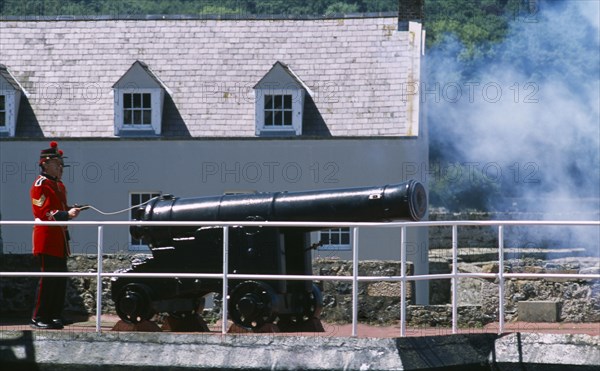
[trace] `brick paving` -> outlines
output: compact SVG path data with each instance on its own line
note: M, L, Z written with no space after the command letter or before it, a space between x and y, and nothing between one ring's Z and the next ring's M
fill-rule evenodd
M518 332L527 333L572 334L586 334L594 336L600 336L600 323L568 323L564 322L544 323L516 322L507 322L504 326L504 333L514 333ZM19 319L0 318L0 333L7 331L43 331L84 332L93 332L96 328L96 320L93 316L86 319L78 318L74 324L66 326L61 330L33 330L26 319L18 318ZM352 324L335 324L323 323L324 332L265 333L253 335L260 336L315 336L348 337L352 335ZM400 324L385 326L372 326L364 324L357 324L357 336L368 338L393 338L400 337ZM448 327L414 327L406 326L406 336L410 337L452 335L452 329ZM492 323L482 327L466 328L459 328L457 333L464 334L499 333L499 323ZM116 315L103 315L101 323L101 332L111 332L119 320ZM210 334L221 335L221 323L209 324Z

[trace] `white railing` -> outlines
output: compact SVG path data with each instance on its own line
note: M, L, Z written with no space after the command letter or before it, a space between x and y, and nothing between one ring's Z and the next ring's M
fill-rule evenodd
M17 221L0 221L0 226L21 225L45 225L98 226L97 249L97 272L88 273L80 272L51 273L31 272L0 272L0 277L93 277L97 278L96 319L96 332L101 332L102 278L109 277L171 278L175 276L181 278L210 278L223 280L223 293L228 293L228 283L229 279L292 280L352 281L352 336L357 337L358 311L358 282L377 281L401 282L400 307L400 337L406 336L406 281L450 279L452 283L451 303L452 307L452 334L458 333L458 299L457 290L459 278L493 278L498 280L499 292L499 333L504 332L504 280L512 278L555 278L589 280L600 280L600 274L536 273L504 273L504 226L577 226L600 227L600 221L436 221L412 222L362 223L284 222L194 222L86 221L52 222ZM291 275L275 275L241 274L228 273L229 228L233 226L276 227L325 227L330 228L351 227L353 235L353 271L351 276ZM223 227L223 273L109 273L103 272L102 258L103 254L103 229L105 225L122 226L138 225L143 226L208 226ZM452 227L452 273L406 276L406 232L408 228L420 228L423 227ZM401 259L401 272L399 276L358 276L359 228L384 227L401 229L400 251ZM498 226L498 273L458 273L458 226ZM228 296L223 294L222 311L222 334L227 333L228 303Z

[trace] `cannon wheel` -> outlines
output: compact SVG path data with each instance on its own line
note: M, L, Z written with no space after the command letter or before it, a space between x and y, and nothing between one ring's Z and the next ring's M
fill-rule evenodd
M150 320L154 314L154 310L152 308L150 290L146 285L135 283L130 283L123 287L119 293L115 304L117 313L121 319L129 323L137 324L145 320Z
M302 303L303 310L301 315L284 315L280 316L280 323L284 326L296 326L313 319L319 319L320 317L323 306L323 298L320 290L314 283L312 286L312 291L305 296Z
M272 288L268 285L264 283L255 281L244 281L234 288L230 296L229 303L229 313L232 320L238 325L248 329L256 329L268 323L273 323L276 317L273 308L274 308L273 301L277 299Z

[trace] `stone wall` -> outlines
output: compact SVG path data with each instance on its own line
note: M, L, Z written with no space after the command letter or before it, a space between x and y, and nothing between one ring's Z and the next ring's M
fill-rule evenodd
M38 278L16 277L3 277L0 281L0 312L4 315L29 315L33 307L35 294ZM75 277L68 280L67 293L65 303L65 311L81 314L96 314L96 292L97 286L95 277ZM27 271L34 272L38 271L37 265L32 255L20 255L0 254L0 271L6 272ZM68 261L68 269L72 272L97 272L97 255L74 255ZM105 272L113 272L130 266L131 255L107 255L102 258ZM110 279L104 277L102 287L102 307L103 313L115 313L114 304L110 297Z
M506 321L518 320L518 302L528 300L560 301L560 320L567 322L600 322L600 281L572 280L508 279L505 287ZM498 286L496 281L474 278L459 280L459 322L461 326L476 327L498 320ZM359 322L382 325L397 323L400 315L400 282L359 282ZM3 277L0 281L0 315L7 316L13 315L28 316L31 312L37 278ZM351 282L337 281L323 281L316 283L322 288L324 304L322 315L323 320L330 323L351 323L351 310L352 287ZM451 322L451 306L446 304L423 306L414 305L414 283L410 282L407 287L407 321L410 326L449 326ZM94 315L96 310L96 280L92 277L78 277L69 279L65 309L73 313ZM315 261L313 269L315 275L342 276L352 276L352 262L330 259L320 259ZM365 261L359 263L359 275L380 276L400 275L400 262L378 261ZM0 271L36 271L33 257L29 255L0 255ZM507 262L507 272L518 272L537 271L556 272L558 268L569 271L568 263L560 267L533 260L526 264L521 261ZM69 270L75 272L96 272L96 255L75 255L68 260ZM107 255L102 258L104 268L108 273L129 267L134 255ZM103 313L114 313L114 304L110 297L110 279L103 279ZM458 270L468 272L497 272L497 265L491 264L480 265L461 263ZM205 313L207 319L219 318L219 307ZM436 280L444 285L433 286L440 290L449 291L449 280ZM412 264L408 263L407 273L412 275ZM598 272L584 267L587 273Z
M359 282L358 287L359 302L358 317L361 322L373 324L386 324L399 319L401 282L377 281L379 282ZM327 322L336 323L347 323L352 321L352 282L344 281L323 281L318 283L323 293L323 306L322 319ZM317 259L312 267L314 275L335 276L352 276L353 268L352 262L333 259ZM364 261L359 263L358 276L399 276L401 272L400 262L380 261ZM408 304L414 304L414 280L407 283L406 298ZM413 275L413 267L412 263L407 263L407 275Z

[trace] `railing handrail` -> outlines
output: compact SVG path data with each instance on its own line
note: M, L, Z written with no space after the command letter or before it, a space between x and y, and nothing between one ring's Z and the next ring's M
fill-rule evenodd
M228 292L228 279L291 280L349 281L353 283L352 303L352 336L357 336L357 320L358 282L379 281L402 282L401 291L400 336L405 336L406 324L406 282L441 279L450 279L452 283L452 333L457 333L458 323L458 308L457 283L459 278L493 278L499 280L499 333L504 332L504 280L508 278L560 278L586 280L600 280L600 274L548 273L504 273L504 226L527 225L550 226L554 225L571 226L600 226L600 221L544 220L527 220L523 221L509 220L477 221L462 220L460 221L380 222L274 222L262 221L258 222L242 221L161 221L43 221L0 221L0 225L65 225L94 226L98 228L97 272L0 272L0 277L18 277L22 276L41 277L97 277L97 298L96 331L101 333L102 278L115 277L152 277L157 278L166 277L223 279L223 292ZM228 274L228 228L238 226L271 227L351 227L353 231L353 271L351 276L295 275ZM214 226L223 228L223 273L104 273L102 264L103 248L103 229L105 225L176 226ZM406 230L410 227L452 227L452 273L406 276ZM401 227L401 274L393 276L358 276L358 229L363 227ZM498 273L472 273L458 272L458 226L498 226L498 257L499 269ZM222 334L227 333L227 295L223 295L222 312Z
M130 221L75 221L77 220L62 221L0 220L0 225L48 225L52 226L61 225L94 226L103 226L107 225L118 226L129 226L133 225L148 226L229 226L277 227L281 226L298 227L395 227L408 226L412 227L459 226L473 226L524 225L529 226L533 225L546 226L554 225L575 226L600 226L600 221L582 220L468 220L446 221L417 221L363 222L310 222L302 221L298 222L288 221Z

